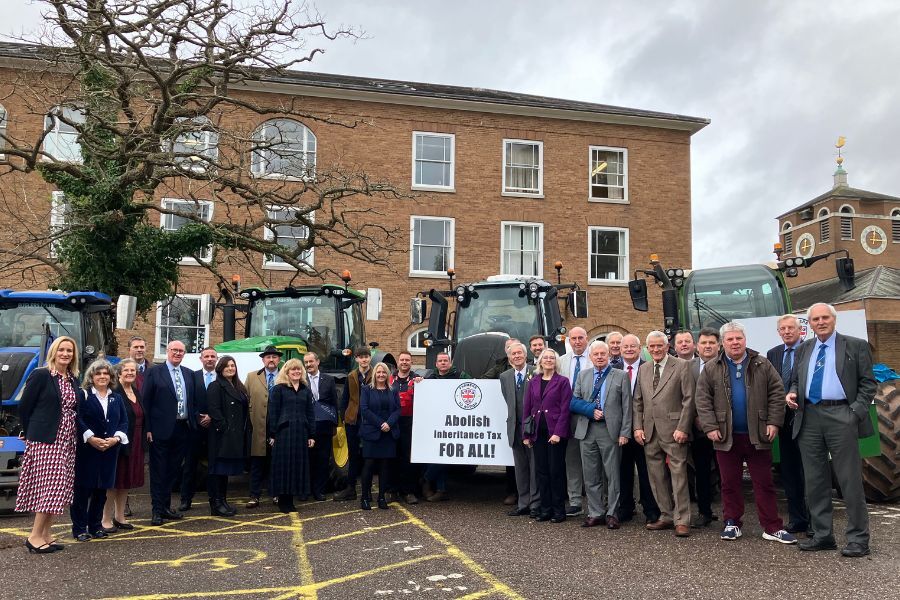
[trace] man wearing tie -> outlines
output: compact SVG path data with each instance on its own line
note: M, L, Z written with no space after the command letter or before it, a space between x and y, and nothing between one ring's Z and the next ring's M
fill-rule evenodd
M690 504L687 476L687 460L690 438L695 414L693 398L695 384L689 362L668 354L669 344L666 335L659 331L652 331L647 335L646 345L653 360L640 366L633 404L634 439L645 447L649 476L654 495L661 511L660 519L645 526L649 530L661 530L675 528L676 537L690 536Z
M499 378L502 392L508 408L507 421L507 435L509 444L513 452L515 481L517 490L517 505L508 512L508 516L521 516L530 515L534 518L539 517L540 500L537 485L533 449L524 445L521 425L523 418L523 405L526 387L530 378L530 370L527 363L527 353L524 344L517 342L509 347L507 353L511 368L501 374Z
M808 309L807 319L816 337L802 343L797 350L790 388L786 396L786 404L795 411L793 434L800 447L805 476L806 495L814 537L800 543L800 550L811 551L835 549L832 515L832 466L846 506L847 524L846 535L848 544L840 552L846 557L861 557L870 554L868 518L862 480L858 438L873 435L874 429L869 416L869 408L876 390L870 349L867 341L835 332L837 314L833 306L818 302Z
M582 527L592 527L605 523L608 529L618 529L620 525L617 515L620 493L620 472L621 450L631 436L632 415L630 382L624 371L612 367L609 363L609 347L604 341L595 341L590 346L589 353L594 368L582 370L577 380L569 410L577 415L574 438L580 440L588 513Z
M806 505L803 464L798 443L793 437L793 424L795 411L786 406L784 423L779 432L780 464L780 477L787 499L789 520L785 529L791 533L807 532L809 528L809 513ZM788 314L778 318L777 331L783 342L767 351L767 358L780 372L785 391L789 389L795 365L796 352L800 344L800 322L794 314Z
M263 368L255 372L248 374L245 384L249 397L249 416L252 429L250 451L250 473L249 492L250 498L246 505L248 509L258 508L260 501L264 478L268 470L269 457L266 436L269 393L274 386L278 371L278 366L283 354L274 346L267 346L260 355L263 363Z
M635 469L637 472L641 506L647 523L659 521L660 511L653 494L648 474L644 448L630 436L628 441L622 448L620 467L620 498L618 520L622 522L631 521L635 512L634 487ZM622 368L630 382L631 397L633 398L640 365L644 362L641 356L641 341L635 334L628 334L623 337L621 348L623 360Z
M609 365L614 368L621 369L623 365L623 360L621 352L621 345L623 338L623 334L618 331L613 331L608 333L605 340L609 348Z
M145 375L143 394L147 439L150 446L150 475L152 506L151 525L161 525L164 519L180 519L183 515L172 510L170 505L172 488L183 468L183 462L191 431L196 427L194 372L180 365L185 353L184 343L176 340L168 343L166 362L149 369Z
M191 509L195 490L196 471L200 459L206 452L208 436L208 428L212 420L207 413L206 389L216 377L215 368L218 358L216 350L210 346L202 350L200 356L202 368L194 373L195 397L195 404L198 415L198 423L199 427L192 431L188 443L181 480L179 511L183 512Z
M694 465L696 498L698 509L698 514L691 527L700 528L708 526L712 521L717 520L717 516L712 513L712 473L715 457L715 450L712 443L701 429L698 416L694 424L695 429L691 446L691 453ZM702 328L698 334L697 349L699 355L691 360L691 367L695 380L698 380L706 365L719 355L720 347L719 331L713 328Z
M560 357L559 362L561 374L569 378L570 384L573 388L582 370L591 368L587 351L587 331L580 327L573 327L569 332L569 342L572 350ZM566 453L566 464L567 492L569 504L565 513L569 516L579 515L582 511L582 492L584 484L580 445L575 443L567 444ZM576 418L573 414L570 421L571 433L574 433Z
M315 409L316 417L314 443L313 447L309 449L310 476L312 495L316 501L325 501L325 491L330 474L330 459L332 455L332 439L336 431L337 403L336 383L334 377L320 371L320 360L316 353L310 351L304 355L303 361L307 372L307 378L314 402L325 406L325 410ZM335 415L333 420L330 415Z
M138 392L142 391L145 372L152 366L146 359L146 342L143 337L135 336L129 340L129 357L135 361L137 365L137 370L136 379L134 385Z

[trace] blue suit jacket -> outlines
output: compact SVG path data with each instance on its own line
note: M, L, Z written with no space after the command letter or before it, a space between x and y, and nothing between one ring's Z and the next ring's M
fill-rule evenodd
M169 439L174 431L177 415L177 398L174 385L166 363L155 366L146 371L142 390L143 404L145 412L145 430L152 433L154 441L164 441ZM187 425L193 430L196 426L196 409L195 405L196 381L194 372L181 365L180 369L186 397Z

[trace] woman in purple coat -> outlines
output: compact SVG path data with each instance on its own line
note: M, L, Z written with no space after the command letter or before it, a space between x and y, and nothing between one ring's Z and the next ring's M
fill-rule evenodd
M572 395L572 390L568 378L560 374L558 353L551 349L545 349L540 356L538 371L541 375L532 379L526 390L523 415L523 443L534 450L536 474L541 503L538 521L563 522L567 516L565 511L567 495L565 458L570 418L569 408Z

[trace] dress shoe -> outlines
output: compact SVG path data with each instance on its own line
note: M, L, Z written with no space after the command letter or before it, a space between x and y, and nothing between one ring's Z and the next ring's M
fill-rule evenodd
M92 536L86 532L82 532L73 538L80 542L87 542L91 540Z
M809 530L809 524L801 522L802 523L797 523L791 522L786 525L785 530L792 534L805 533Z
M65 550L65 545L61 543L57 542L59 541L55 539L48 542L48 545L55 551L60 551Z
M371 509L371 504L370 500L366 499L361 499L360 504L361 509L363 510L370 511Z
M103 530L101 529L90 533L92 537L97 539L101 539L109 537L109 535Z
M326 496L324 494L316 493L317 494L313 494L313 499L316 501L322 501L326 500Z
M283 503L278 505L278 510L282 513L286 514L294 512L297 512L297 507L293 504L285 504Z
M180 512L185 512L191 510L192 506L192 502L190 501L186 501L182 500L179 505L177 510Z
M589 517L584 520L581 526L585 528L595 527L600 525L604 522L602 518L598 517Z
M151 526L161 526L164 522L162 514L158 512L154 512L150 522Z
M537 523L538 522L546 522L551 520L551 516L548 514L539 514L536 518Z
M564 522L566 519L566 515L564 514L560 516L551 517L550 522L556 524Z
M435 491L431 484L428 480L422 479L422 497L427 499L427 498L435 493Z
M169 520L179 520L183 518L183 514L179 512L174 511L170 508L165 508L161 513L163 518Z
M617 517L613 516L607 516L606 519L607 528L611 530L615 530L620 528L620 523Z
M652 522L647 523L645 527L647 530L656 531L670 529L674 528L674 523L670 521L667 521L660 519Z
M114 525L113 527L102 527L102 531L107 534L113 534L117 532L118 531L118 527Z
M531 511L527 508L515 508L505 513L509 516L515 517L516 516L527 516Z
M693 520L690 527L698 529L706 527L710 525L713 521L718 519L713 515L711 515L700 513Z
M116 527L121 530L126 531L134 530L135 526L133 524L120 522L114 519L113 522Z
M688 525L680 524L675 526L675 537L690 537L690 528Z
M529 513L529 518L532 519L537 519L540 515L540 511L536 509L532 509Z
M258 497L252 497L244 506L248 509L254 509L259 507L260 503L260 498Z
M516 504L518 498L516 494L510 494L504 498L503 503L504 505L509 506Z
M411 493L405 496L405 502L412 505L420 503L418 498L415 494Z
M851 542L841 549L841 554L846 557L856 558L865 556L870 554L870 550L868 546L855 542Z
M377 503L378 508L384 510L388 510L389 508L388 501L384 498L378 498Z
M53 547L53 545L49 543L38 546L34 546L27 538L25 544L31 554L47 554L55 552L57 549Z
M429 502L436 502L445 501L449 500L449 497L445 491L440 490L435 492L431 495L425 499Z
M566 508L565 514L568 516L576 516L582 514L582 507L578 506L571 505Z
M226 517L233 516L233 513L230 513L223 503L218 500L210 500L210 516L221 516Z
M357 497L355 486L350 488L349 486L334 494L333 501L348 501L355 500Z
M832 539L821 539L817 540L813 538L799 542L798 546L801 551L816 551L833 550L837 549L836 542Z

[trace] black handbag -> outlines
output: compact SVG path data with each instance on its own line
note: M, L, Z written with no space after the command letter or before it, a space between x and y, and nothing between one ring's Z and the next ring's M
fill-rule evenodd
M337 409L329 404L325 404L321 402L315 401L314 404L314 410L316 422L328 422L334 425L337 425Z
M535 433L535 423L533 415L529 415L524 419L523 426L523 435L527 437L532 437Z

